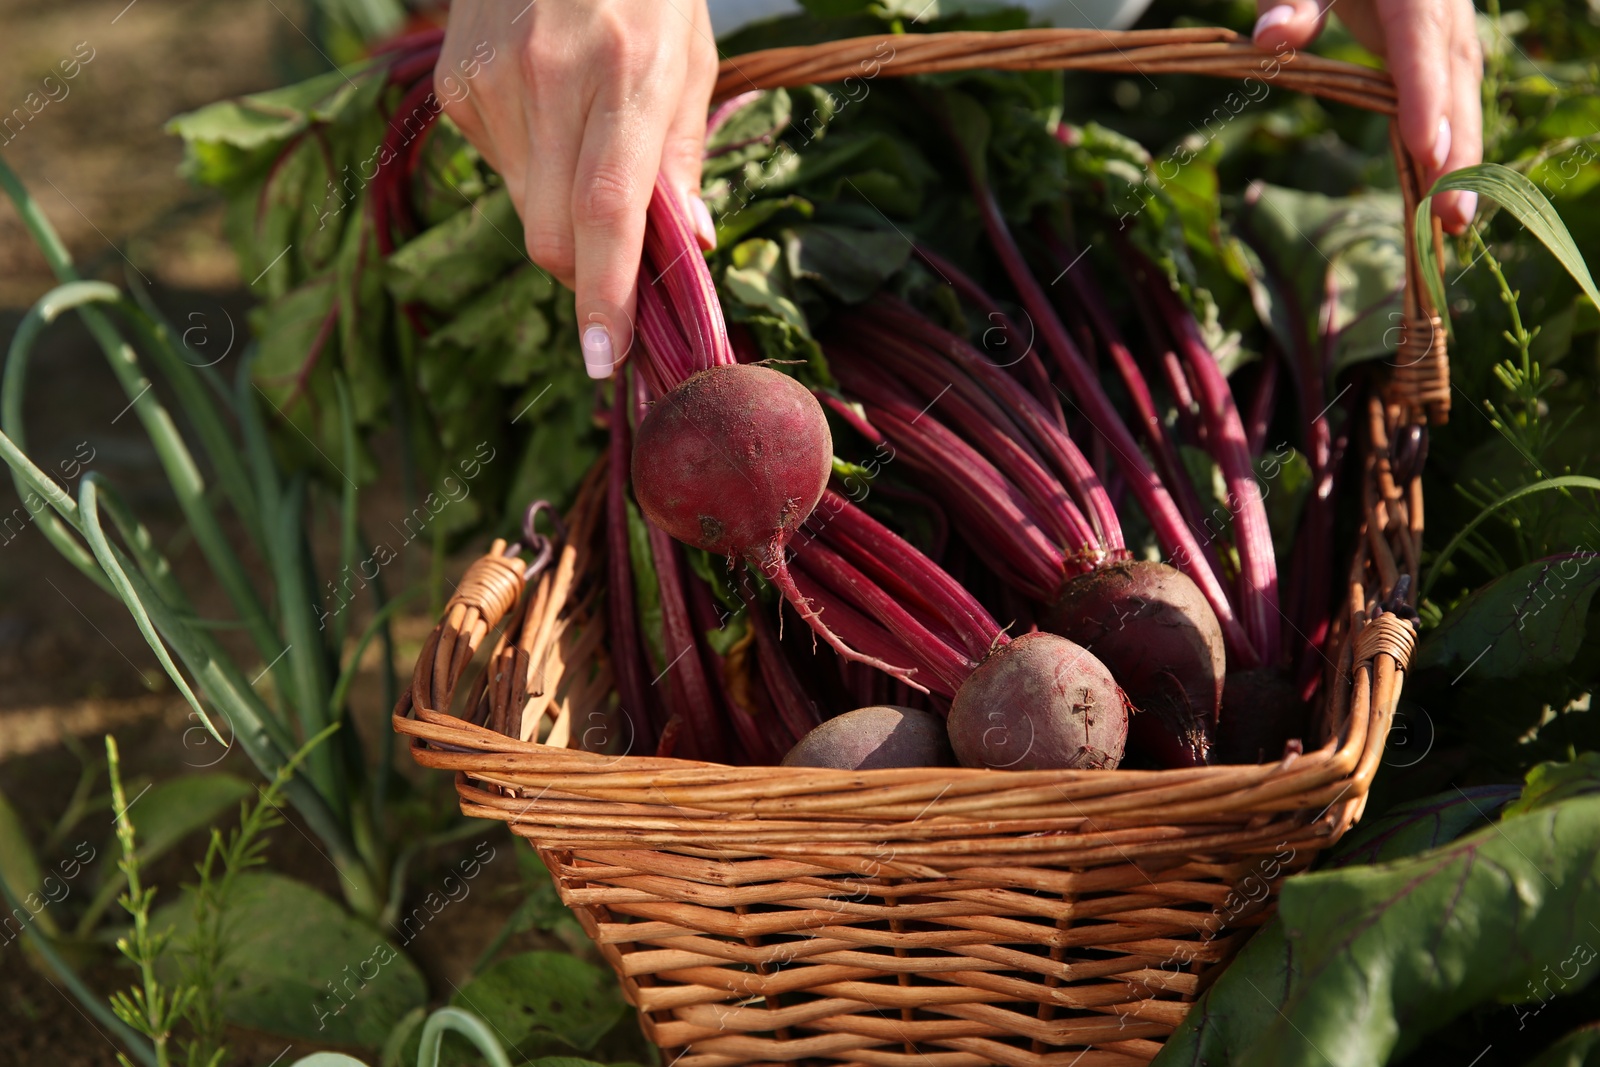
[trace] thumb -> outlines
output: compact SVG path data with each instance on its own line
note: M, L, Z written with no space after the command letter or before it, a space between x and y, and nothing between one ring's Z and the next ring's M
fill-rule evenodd
M1256 0L1259 16L1252 32L1253 41L1263 49L1278 51L1285 46L1291 49L1305 48L1319 35L1325 20L1325 9L1314 0Z

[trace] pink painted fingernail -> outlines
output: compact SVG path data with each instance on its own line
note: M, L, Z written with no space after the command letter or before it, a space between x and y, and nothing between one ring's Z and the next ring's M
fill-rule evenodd
M1432 151L1432 167L1436 172L1443 167L1445 161L1448 157L1452 143L1452 134L1451 127L1448 117L1440 118L1438 129Z
M583 332L580 345L588 374L593 379L604 379L611 376L614 366L613 347L609 333L604 326L596 324L590 326Z
M705 251L714 250L717 245L716 228L710 212L704 201L698 196L692 194L688 197L690 212L699 242Z
M1280 4L1270 9L1261 15L1255 24L1252 36L1258 39L1262 32L1270 28L1278 26L1288 22L1294 18L1296 13L1294 7L1288 4Z
M1478 193L1470 191L1460 193L1458 203L1460 213L1464 223L1469 225L1475 217L1478 201Z

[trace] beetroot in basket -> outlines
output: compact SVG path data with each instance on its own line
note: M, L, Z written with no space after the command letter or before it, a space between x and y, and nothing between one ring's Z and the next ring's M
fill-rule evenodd
M873 706L850 711L824 722L805 735L783 758L782 766L833 768L848 770L947 766L955 763L944 723L937 715L911 708L888 706Z
M1214 612L1195 583L1177 569L1159 562L1129 559L1118 518L1103 485L1054 412L969 344L936 326L898 300L879 300L867 312L842 318L828 352L847 399L860 404L860 416L837 402L834 409L869 437L892 442L922 486L958 516L964 537L987 548L991 565L1007 584L1038 602L1040 626L1088 648L1109 668L1137 711L1130 728L1134 749L1160 766L1194 766L1206 763L1218 714L1225 667L1223 637ZM974 282L962 287L987 302ZM1039 363L1031 350L1018 363ZM1010 765L1005 757L989 765Z
M1113 767L1121 758L1128 714L1121 691L1092 653L1066 640L1029 639L1016 645L976 600L927 556L836 493L828 494L822 515L813 516L832 464L832 439L820 407L799 382L770 368L734 364L716 294L674 199L659 180L650 211L640 282L641 377L655 394L632 436L633 490L647 523L687 544L754 566L839 655L881 669L915 688L950 696L970 711L1023 692L1039 699L1017 715L1028 720L1029 752L992 752L980 740L996 734L978 730L973 744L957 748L964 762L977 766ZM693 728L690 750L712 754L726 747L707 714L712 697L700 680L699 638L681 626L675 561L656 553L668 645L691 657L684 670L694 694L675 729ZM1086 725L1084 686L1098 694L1091 744L1068 744ZM1112 544L1121 538L1107 503L1095 500ZM721 702L731 715L742 714L724 678ZM1058 451L1077 456L1063 432L1049 439ZM788 551L795 533L813 517L806 541ZM622 420L634 412L613 413L613 433L623 433Z

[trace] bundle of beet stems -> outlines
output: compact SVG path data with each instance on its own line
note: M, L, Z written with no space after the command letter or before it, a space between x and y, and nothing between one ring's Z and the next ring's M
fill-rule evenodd
M860 405L864 419L848 404L833 401L834 410L867 438L887 437L907 464L944 503L999 577L1037 604L1040 626L1083 644L1111 670L1137 710L1130 727L1130 748L1163 767L1206 763L1220 708L1226 660L1216 616L1192 581L1170 566L1128 558L1116 514L1098 476L1053 414L1014 379L961 339L946 332L897 299L880 298L861 312L842 317L828 345L830 363L847 399Z
M1120 761L1127 731L1128 700L1104 664L1077 643L1053 634L1031 633L1012 639L973 595L931 559L827 485L833 468L832 435L821 405L801 383L777 370L735 361L709 272L675 194L659 181L650 206L638 298L636 371L651 399L632 431L631 472L633 494L648 524L661 593L665 655L681 655L664 670L672 711L656 734L665 748L715 759L726 749L715 733L717 703L730 712L746 756L759 756L759 730L738 728L750 711L706 679L679 560L662 535L728 558L772 586L818 637L843 659L875 667L917 689L948 698L948 741L963 764L997 767L1105 767ZM817 728L837 734L820 762L862 767L891 756L901 761L938 760L944 734L910 709L866 709ZM618 671L620 697L637 730L650 719L638 650L617 648L634 662ZM632 580L624 581L619 488L613 480L611 513L612 609L625 611ZM1079 526L1118 552L1121 534L1106 502L1095 500ZM612 412L615 454L630 451L621 434L631 403ZM1058 456L1087 471L1080 455L1053 437ZM868 764L839 751L866 752Z
M1063 288L1070 329L1009 231L980 162L962 156L990 246L1065 389L1053 391L1052 372L1031 348L1003 368L905 303L887 295L839 318L827 347L841 393L811 392L789 374L735 358L711 278L677 199L659 182L652 200L640 277L633 385L619 384L613 418L609 592L621 699L637 731L664 752L761 762L796 740L786 762L855 767L942 761L946 736L961 763L992 767L1114 767L1127 741L1140 759L1162 767L1209 763L1215 739L1261 708L1223 714L1226 678L1281 665L1277 567L1254 463L1275 383L1264 377L1247 420L1194 319L1160 273L1124 242L1122 260L1135 264L1135 294L1186 439L1209 453L1227 490L1225 523L1205 514L1149 382L1085 267ZM991 574L1032 606L1019 614L1030 632L1012 635L958 579L832 487L833 438L823 406L871 445L889 445ZM824 722L780 638L785 606L801 619L845 673L875 671L921 694L946 723L909 708L865 708ZM647 685L631 565L625 458L647 536L660 602L664 671ZM729 559L729 584L744 600L747 634L718 654L702 636L717 627L717 606L672 539ZM1108 484L1137 503L1169 563L1132 559ZM998 316L997 302L956 267L923 250L920 256L982 314ZM1109 398L1091 356L1105 356L1127 392L1136 434ZM1070 250L1045 229L1047 250L1060 259ZM779 598L776 634L767 613L771 595Z

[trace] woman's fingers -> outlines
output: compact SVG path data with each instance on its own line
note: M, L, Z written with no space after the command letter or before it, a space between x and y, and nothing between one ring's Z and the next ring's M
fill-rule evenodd
M633 342L632 317L648 205L658 172L665 167L704 239L715 241L710 220L697 194L706 109L715 75L715 52L705 0L546 0L518 11L492 0L454 0L436 80L436 93L450 116L505 181L521 218L529 257L575 291L585 365L593 377L607 377ZM495 49L465 95L445 82L453 68L479 45Z
M660 169L670 186L680 193L700 244L705 251L714 248L716 243L715 227L709 211L700 196L702 163L704 158L707 105L717 75L717 57L706 8L702 4L693 13L687 9L681 14L692 26L684 88L664 140Z
M462 0L454 6L434 71L434 95L442 111L451 119L491 166L500 171L503 157L516 161L520 153L500 151L496 146L500 115L516 87L514 59L507 59L499 35L494 33L482 0ZM476 68L478 75L462 94L455 72L475 60L477 51L487 47L492 60ZM493 59L501 59L497 67Z
M1378 3L1377 16L1383 32L1389 68L1394 79L1399 100L1398 123L1401 139L1413 158L1422 165L1428 186L1442 173L1456 146L1454 95L1458 93L1453 79L1451 54L1454 40L1456 18L1449 0L1430 0L1426 4L1407 0Z
M1262 48L1276 52L1283 48L1299 49L1309 45L1321 31L1325 16L1325 8L1314 0L1256 0L1259 16L1252 34L1254 41Z
M524 52L522 76L523 91L517 94L524 116L526 139L524 176L520 185L508 185L517 197L528 255L569 289L575 285L575 242L572 213L573 181L588 111L596 95L582 67L583 58L568 43L578 36L557 11L538 12L537 7L529 15L536 20L546 14L551 25L537 24Z
M1441 174L1482 161L1481 95L1482 63L1472 0L1341 0L1333 9L1362 46L1385 58L1395 82L1399 102L1398 121L1403 144L1423 169L1425 183L1431 185ZM1312 0L1294 0L1288 4L1257 0L1261 14L1255 32L1255 42L1263 48L1302 47L1315 37L1307 10L1316 8ZM1460 233L1470 221L1476 206L1476 195L1451 191L1434 199L1433 209L1447 229Z
M1482 132L1481 87L1483 66L1481 47L1476 31L1476 19L1470 0L1454 0L1456 15L1450 55L1450 78L1449 117L1452 133L1451 145L1439 174L1482 162ZM1472 192L1450 192L1439 195L1434 202L1434 210L1447 230L1453 233L1462 233L1470 223L1476 211L1477 194Z
M680 99L684 77L682 48L667 41L647 40L639 46L649 54L634 56L610 67L617 79L597 96L589 112L573 182L570 208L573 222L575 297L584 360L591 377L606 378L625 356L632 341L632 322L648 205L661 164L663 146L671 117L667 107ZM677 47L676 63L670 49Z

